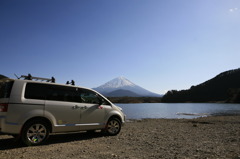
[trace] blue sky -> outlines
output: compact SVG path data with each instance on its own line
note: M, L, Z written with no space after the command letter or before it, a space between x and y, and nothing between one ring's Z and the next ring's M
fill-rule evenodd
M156 93L164 93L169 90L175 89L177 90L186 89L210 79L222 72L240 67L240 0L234 0L20 0L0 0L0 52L1 58L0 73L14 79L14 72L18 75L31 73L33 76L48 77L54 76L59 84L69 80L74 79L77 85L94 88L116 77L123 76L136 84Z

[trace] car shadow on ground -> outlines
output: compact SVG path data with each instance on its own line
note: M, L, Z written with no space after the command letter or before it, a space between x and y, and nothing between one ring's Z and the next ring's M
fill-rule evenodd
M77 133L59 134L54 134L50 135L48 139L43 145L50 145L64 143L71 142L75 141L88 140L95 138L103 137L106 136L102 133L98 132L79 132L81 133ZM0 134L0 145L0 150L8 150L17 148L26 147L28 147L18 141L13 137L12 136L8 136L4 135L4 137L5 138L1 138L2 135L3 137L3 134Z

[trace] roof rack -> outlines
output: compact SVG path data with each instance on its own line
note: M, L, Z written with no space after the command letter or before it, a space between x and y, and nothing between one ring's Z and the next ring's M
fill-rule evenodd
M54 77L50 78L35 77L34 77L30 74L26 75L21 75L21 77L17 77L18 79L23 78L25 79L23 80L34 80L38 81L39 80L49 82L55 83L55 78Z

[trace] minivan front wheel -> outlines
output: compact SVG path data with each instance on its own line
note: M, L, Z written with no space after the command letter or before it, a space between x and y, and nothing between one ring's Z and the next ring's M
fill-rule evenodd
M120 132L121 128L121 121L120 123L119 119L115 118L110 118L106 126L105 131L106 134L112 136L116 135Z
M46 141L49 136L49 130L48 126L45 122L38 120L40 121L32 121L26 124L23 128L21 136L22 138L23 143L29 146L34 146L39 145Z

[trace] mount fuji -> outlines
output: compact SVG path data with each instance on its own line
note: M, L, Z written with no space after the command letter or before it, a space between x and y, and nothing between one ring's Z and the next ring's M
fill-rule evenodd
M125 96L132 97L161 97L161 95L159 94L154 93L143 88L135 84L124 77L118 77L96 88L92 88L95 90L106 96L111 97L121 97Z

